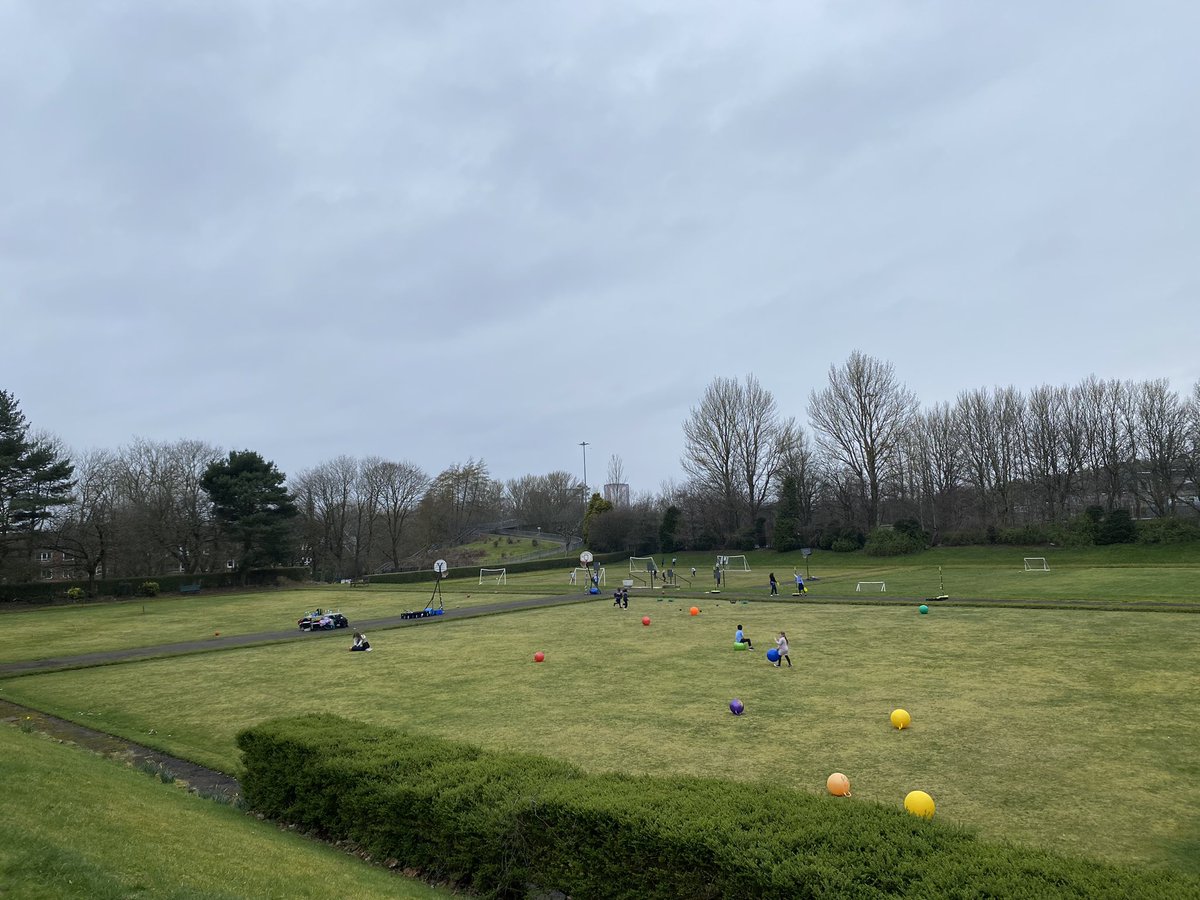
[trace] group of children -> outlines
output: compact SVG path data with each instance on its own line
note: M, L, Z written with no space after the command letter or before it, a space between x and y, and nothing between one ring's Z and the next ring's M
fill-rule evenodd
M796 595L801 595L807 592L802 576L798 572L794 574L794 578L796 585ZM778 583L775 575L773 572L769 574L770 595L778 595Z
M788 667L792 667L789 652L789 648L787 638L785 632L780 631L778 636L775 640L776 648L778 652L778 657L773 664L776 667L781 667L782 662L786 660ZM748 649L753 650L753 646L751 641L745 633L742 625L738 623L735 635L735 643L745 643Z
M628 605L629 593L627 587L614 591L614 601L613 605L620 608L627 609Z

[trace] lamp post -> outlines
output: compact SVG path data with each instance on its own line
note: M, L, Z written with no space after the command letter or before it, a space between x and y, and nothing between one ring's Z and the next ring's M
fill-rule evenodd
M586 471L586 448L590 443L586 441L584 441L579 444L583 450L583 482L585 497L586 498L588 487Z

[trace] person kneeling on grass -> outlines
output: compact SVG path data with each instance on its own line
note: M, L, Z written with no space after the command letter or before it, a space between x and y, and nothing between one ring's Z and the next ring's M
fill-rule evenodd
M356 631L354 634L354 642L350 650L353 651L367 651L371 650L370 644L365 635Z

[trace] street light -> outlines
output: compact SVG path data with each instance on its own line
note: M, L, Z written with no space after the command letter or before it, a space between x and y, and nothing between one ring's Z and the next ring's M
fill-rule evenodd
M586 472L586 448L590 443L586 441L582 441L579 445L583 448L583 482L585 497L586 497L588 486Z

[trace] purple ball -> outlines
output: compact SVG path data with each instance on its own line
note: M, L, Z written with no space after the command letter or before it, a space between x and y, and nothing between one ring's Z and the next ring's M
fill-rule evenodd
M736 698L730 701L729 706L732 713L736 716L740 716L744 711L744 705L741 700Z

